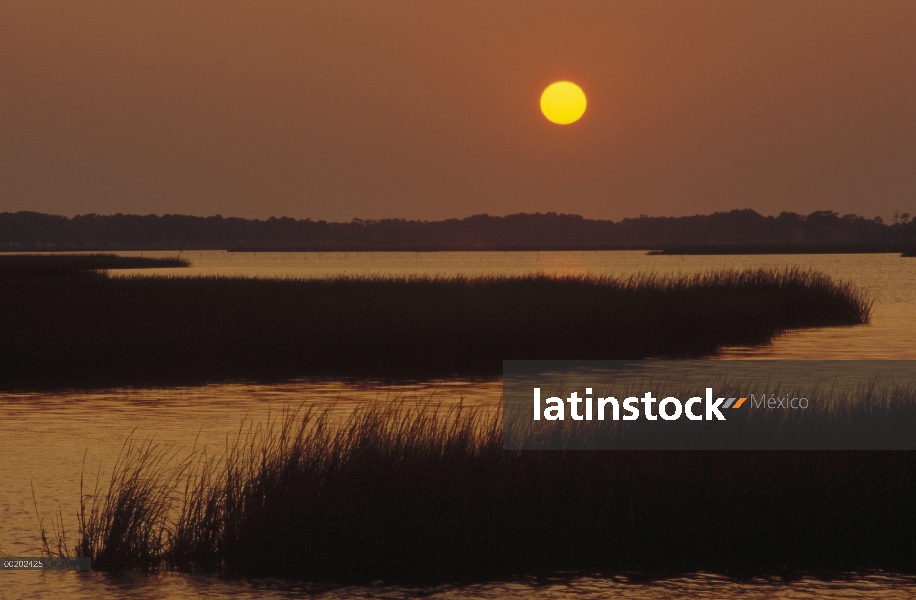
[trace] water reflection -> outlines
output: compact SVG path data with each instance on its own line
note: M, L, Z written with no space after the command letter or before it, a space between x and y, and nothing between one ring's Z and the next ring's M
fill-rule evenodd
M136 575L113 577L98 573L17 573L17 579L6 591L22 591L32 597L43 597L45 593L73 599L118 599L126 597L148 599L230 598L239 600L305 598L324 600L371 598L392 599L428 598L433 600L476 599L504 599L581 600L615 598L638 600L661 600L691 598L702 600L723 600L737 598L752 600L799 600L811 598L856 599L881 599L911 597L916 578L875 574L860 576L846 580L827 581L805 578L790 583L779 580L761 580L746 582L735 582L719 576L701 574L648 583L630 583L612 578L582 577L567 580L504 582L416 589L391 586L351 586L340 588L326 588L276 580L227 581L211 576L165 574L148 576Z

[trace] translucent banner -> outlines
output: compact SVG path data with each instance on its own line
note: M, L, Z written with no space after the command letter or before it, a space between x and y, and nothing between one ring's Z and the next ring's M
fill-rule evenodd
M504 449L512 450L916 450L916 361L897 361L640 360L634 361L504 361L503 428Z

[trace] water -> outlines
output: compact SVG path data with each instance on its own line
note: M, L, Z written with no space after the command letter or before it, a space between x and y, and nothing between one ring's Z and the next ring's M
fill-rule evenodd
M496 407L502 390L500 380L475 381L425 381L396 385L367 382L294 382L280 385L228 384L166 389L124 389L77 393L7 394L2 398L4 419L0 420L0 454L6 459L0 483L0 552L8 555L33 556L40 541L31 487L47 524L59 508L72 533L84 463L90 489L99 473L103 480L128 435L188 450L195 444L218 452L243 422L262 423L291 405L332 406L343 415L360 402L383 402L398 398L421 402L434 400ZM816 359L916 359L916 260L889 255L649 256L642 252L504 252L374 253L231 253L214 251L180 253L193 262L190 269L122 271L115 275L158 274L173 276L318 277L332 275L453 275L590 274L625 276L641 272L690 273L713 269L806 266L855 283L875 298L872 324L864 326L835 327L787 332L765 347L724 348L716 358ZM626 584L598 578L580 578L565 582L499 583L421 591L378 587L320 590L271 581L231 582L173 574L111 578L99 573L0 573L0 597L141 598L281 598L316 595L325 598L397 597L425 595L435 598L503 597L567 598L574 597L673 598L677 597L726 598L893 597L915 582L910 579L877 575L830 583L808 580L787 584L770 582L736 583L703 574L649 585ZM143 252L143 256L175 256L177 252Z
M6 574L0 585L6 585L11 577L16 577L13 587L0 588L0 593L12 591L22 598L62 597L74 600L99 600L133 598L156 600L171 598L221 598L237 600L308 598L319 600L337 600L375 598L393 599L422 598L434 600L484 599L527 600L533 598L541 600L594 600L612 598L627 600L713 599L776 600L804 600L824 598L858 600L912 597L916 578L876 574L845 581L821 581L809 578L790 583L773 581L734 582L719 576L700 574L650 583L627 583L606 578L581 577L566 581L485 583L473 585L417 589L383 586L355 586L329 589L273 580L225 581L214 577L165 574L147 576L135 575L113 577L98 573L17 573Z

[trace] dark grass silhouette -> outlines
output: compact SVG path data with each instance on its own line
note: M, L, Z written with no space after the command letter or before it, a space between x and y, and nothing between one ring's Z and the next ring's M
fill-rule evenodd
M916 452L798 452L504 451L498 413L390 406L359 411L339 427L324 413L287 414L279 423L242 434L219 460L199 452L175 468L161 463L154 445L120 462L107 492L84 500L75 547L45 548L50 553L89 555L98 570L155 569L222 573L233 576L275 576L341 584L380 581L415 585L567 573L657 577L700 571L737 576L816 574L820 576L872 569L916 573ZM912 391L897 407L912 422L916 400ZM882 420L898 418L893 404L875 408ZM837 423L858 413L838 412L820 416Z
M794 328L867 323L872 304L859 289L810 270L729 271L671 277L643 275L622 279L596 277L376 278L339 278L315 280L274 280L231 278L119 278L92 271L75 271L63 276L47 277L18 273L0 276L0 320L6 328L0 339L0 388L100 387L126 385L164 385L226 380L275 380L311 376L406 378L449 376L492 376L501 373L503 359L632 359L657 356L711 355L722 345L764 344L781 331Z
M45 255L25 254L0 254L0 277L36 275L47 276L51 274L63 275L76 271L114 269L172 268L190 266L189 260L178 258L127 257L110 254L49 254Z

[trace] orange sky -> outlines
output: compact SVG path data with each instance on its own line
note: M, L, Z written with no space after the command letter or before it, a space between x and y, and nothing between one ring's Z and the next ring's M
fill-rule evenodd
M276 215L334 220L393 217L437 219L481 213L570 212L596 218L703 213L749 207L765 213L827 209L870 215L916 210L916 1L869 1L539 2L533 0L220 2L168 1L133 2L5 0L0 5L0 210L32 210L70 215L91 212L218 214L261 218ZM589 97L583 120L566 127L550 124L538 111L542 88L560 78L577 82Z

